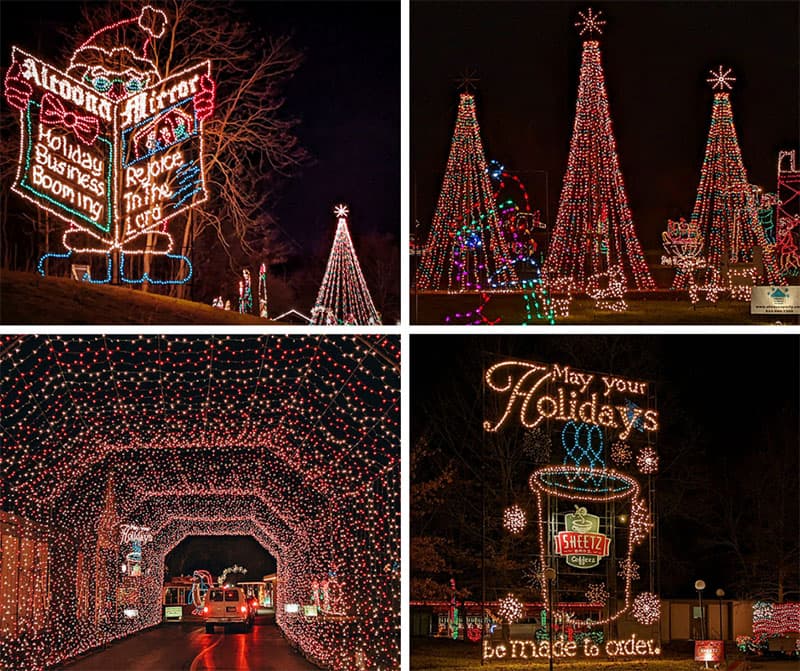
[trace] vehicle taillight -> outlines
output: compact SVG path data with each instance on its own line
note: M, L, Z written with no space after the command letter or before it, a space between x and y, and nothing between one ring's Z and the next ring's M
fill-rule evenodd
M204 606L202 611L204 615L208 614L209 610L210 609L206 606Z
M245 606L241 606L240 609L242 613L246 613L247 611L247 607Z

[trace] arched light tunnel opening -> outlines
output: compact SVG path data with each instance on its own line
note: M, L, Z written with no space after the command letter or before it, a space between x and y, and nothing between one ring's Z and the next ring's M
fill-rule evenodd
M114 640L161 623L165 558L190 536L250 536L276 560L275 618L284 636L320 667L334 669L399 669L399 338L386 336L249 336L245 337L3 336L0 352L5 457L2 463L2 579L0 667L37 669L55 665ZM320 583L335 574L338 591L312 618L304 607L320 602Z
M168 552L164 559L164 571L165 587L172 582L176 585L188 584L195 571L207 571L214 579L216 584L243 584L247 587L251 587L251 583L263 582L265 576L274 576L277 572L276 559L253 536L228 535L189 535ZM191 592L187 598L185 586L181 595L175 587L167 596L171 602L178 603L178 596L191 599ZM261 604L264 608L268 607L274 611L274 599L269 598L269 605ZM136 546L132 543L135 558ZM203 586L201 580L194 580ZM220 583L220 578L224 578L224 583ZM193 605L191 600L187 605Z

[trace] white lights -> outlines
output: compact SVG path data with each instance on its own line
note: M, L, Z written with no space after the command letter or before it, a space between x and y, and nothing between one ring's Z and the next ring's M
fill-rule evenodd
M633 633L630 638L618 640L608 640L600 646L588 638L584 639L582 645L573 640L554 640L551 656L549 641L529 639L511 639L507 642L499 643L487 638L483 642L482 656L484 660L529 659L564 659L580 657L592 658L598 657L602 648L607 657L649 657L661 655L661 650L657 641L653 639L640 639Z
M515 504L504 510L503 517L503 523L504 527L508 532L516 535L521 533L524 529L527 523L527 517L523 509Z
M631 611L634 618L643 625L652 625L659 621L661 604L659 597L655 594L648 592L644 592L637 595L633 603Z
M505 411L496 422L484 421L484 430L496 433L518 410L520 423L527 428L534 428L549 420L564 422L583 422L619 431L619 438L625 441L635 428L654 433L659 428L657 411L613 402L613 395L624 394L640 396L646 393L648 384L618 376L589 373L558 364L545 364L516 360L507 360L493 365L486 371L485 382L490 389L500 394L507 394Z
M4 636L0 642L0 667L14 655L10 669L56 665L96 645L160 623L164 557L188 535L250 535L277 559L276 618L288 640L332 669L352 671L357 648L373 668L399 669L399 565L399 339L392 336L112 336L0 337L0 391L3 397L4 458L0 467L8 509L47 527L58 514L58 543L42 535L42 550L49 555L40 578L49 581L52 602L77 602L74 609L45 608L36 640ZM286 605L310 605L311 583L325 575L330 609L309 622L286 611ZM203 601L200 575L191 593L196 608ZM3 615L18 608L14 599L0 603ZM136 617L125 617L124 609L137 609ZM131 559L122 573L122 559Z
M340 204L333 209L338 220L336 233L326 269L311 315L313 324L334 325L381 325L381 318L374 305L361 269L348 229L347 218L349 211L346 205Z
M642 449L637 456L636 461L638 467L641 473L648 475L654 474L658 472L659 458L654 449L648 446Z
M590 6L585 14L579 11L580 20L574 24L576 27L580 28L579 34L582 36L587 33L591 37L593 32L602 35L602 29L606 22L605 20L600 18L602 11L598 12L597 14L593 14L593 10Z
M609 593L604 583L590 583L586 591L586 600L590 603L605 605L607 602L609 597Z
M620 466L624 466L630 463L632 459L632 449L630 445L623 441L617 441L612 444L611 449L611 459Z
M723 72L723 66L719 65L718 72L712 70L708 73L712 76L705 81L712 84L712 89L717 90L724 91L725 89L732 90L731 82L736 81L736 78L730 75L733 69L729 68Z
M629 530L631 541L634 545L638 545L645 540L652 530L653 526L647 506L643 499L635 499L632 503Z
M512 623L522 618L524 611L524 604L512 594L509 593L506 597L501 598L497 613L504 621Z

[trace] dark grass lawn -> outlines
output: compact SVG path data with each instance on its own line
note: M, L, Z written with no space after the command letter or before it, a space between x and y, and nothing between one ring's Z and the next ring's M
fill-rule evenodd
M688 295L683 292L662 291L648 295L638 294L627 300L628 310L624 312L597 311L593 300L587 297L574 298L570 307L570 316L557 318L556 323L562 325L601 324L634 324L683 325L747 324L751 325L800 324L800 315L750 315L750 302L735 301L728 299L721 300L714 304L702 301L694 308L689 301ZM444 324L446 316L475 310L483 301L478 294L412 293L410 307L411 322L417 324ZM499 325L517 325L523 323L526 317L524 298L521 294L492 294L482 313L490 322L500 318ZM453 318L451 324L467 324L468 320ZM546 320L534 321L532 325L547 325Z
M0 275L0 322L7 325L20 324L209 324L262 325L273 323L253 315L243 315L233 311L222 310L209 305L144 292L128 288L105 285L95 285L66 278L45 277L32 273L4 271Z

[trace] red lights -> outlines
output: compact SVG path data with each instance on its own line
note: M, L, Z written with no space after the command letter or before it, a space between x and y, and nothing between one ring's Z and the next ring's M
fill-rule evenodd
M624 290L632 285L639 290L654 290L656 286L648 268L635 230L620 166L610 113L598 41L584 41L574 128L555 227L543 271L549 281L570 278L577 289L584 290L593 278L615 272L620 276L616 283ZM599 309L623 309L624 302L618 302L619 288L614 293L614 304L598 305Z
M399 670L400 537L399 524L399 337L382 335L338 336L267 336L0 336L0 392L4 406L0 424L6 439L0 473L4 486L3 508L45 527L58 510L59 540L41 540L49 555L41 578L51 584L52 604L78 599L76 609L45 608L41 637L27 640L13 635L0 639L0 667L33 669L56 665L99 644L160 623L164 556L188 535L250 535L277 559L276 622L292 644L334 671L357 671L361 659L369 669ZM311 604L312 582L335 579L340 591L329 590L339 619L325 612L311 622L285 608L289 604ZM131 550L120 530L126 525L149 530L139 552L140 576L120 572L120 558ZM139 604L137 619L116 617L132 602ZM17 600L0 603L0 614L19 610ZM240 599L232 611L253 615L249 603ZM213 619L214 605L198 609L204 620ZM62 579L72 571L84 578Z

